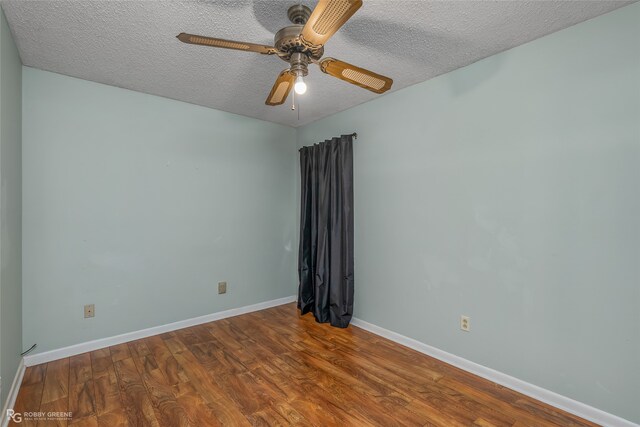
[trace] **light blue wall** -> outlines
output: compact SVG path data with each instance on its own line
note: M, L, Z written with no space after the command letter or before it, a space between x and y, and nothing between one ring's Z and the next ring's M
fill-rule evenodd
M37 342L39 352L290 295L295 278L294 221L295 130L288 127L24 67L23 72L23 152L24 346ZM84 320L83 305L92 303L96 305L96 317ZM227 295L217 295L217 281L228 281Z
M356 130L360 137L355 143L355 316L439 348L634 421L640 422L640 88L640 4L634 4L415 86L391 94L306 126L299 131L299 145L306 145ZM466 333L459 329L459 315L471 315L472 332Z
M21 257L21 82L21 61L3 12L0 8L0 375L1 381L0 407L4 406L8 392L14 378L21 358L22 346Z

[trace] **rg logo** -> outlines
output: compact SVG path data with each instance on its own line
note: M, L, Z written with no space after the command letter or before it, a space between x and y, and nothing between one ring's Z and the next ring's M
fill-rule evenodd
M21 423L22 421L22 414L18 412L16 412L12 409L8 409L7 412L7 416L9 419L10 417L12 421L16 423Z

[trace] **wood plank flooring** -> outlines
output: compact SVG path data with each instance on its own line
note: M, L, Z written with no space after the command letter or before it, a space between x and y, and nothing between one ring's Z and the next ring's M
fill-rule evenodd
M14 426L193 426L301 425L329 426L595 426L586 421L353 326L340 329L316 323L311 315L300 317L293 303L282 306L163 334L27 368L15 406L15 411L73 412L69 420L26 420Z

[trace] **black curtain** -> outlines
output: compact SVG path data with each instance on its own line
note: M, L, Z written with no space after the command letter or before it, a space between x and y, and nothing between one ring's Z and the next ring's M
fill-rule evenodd
M299 278L298 307L302 314L312 312L316 320L323 323L328 322L333 326L344 328L348 326L352 316L354 287L353 256L353 146L352 135L344 135L300 150L301 179L301 210L299 260L298 266Z

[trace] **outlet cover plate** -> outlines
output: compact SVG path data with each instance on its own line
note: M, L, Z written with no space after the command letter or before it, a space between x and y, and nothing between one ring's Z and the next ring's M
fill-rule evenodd
M471 325L470 324L470 317L468 316L461 315L460 320L460 329L466 332L470 332Z
M89 304L84 306L84 318L93 318L95 315L95 308L94 304Z
M218 283L218 294L225 294L227 290L227 282L225 281Z

